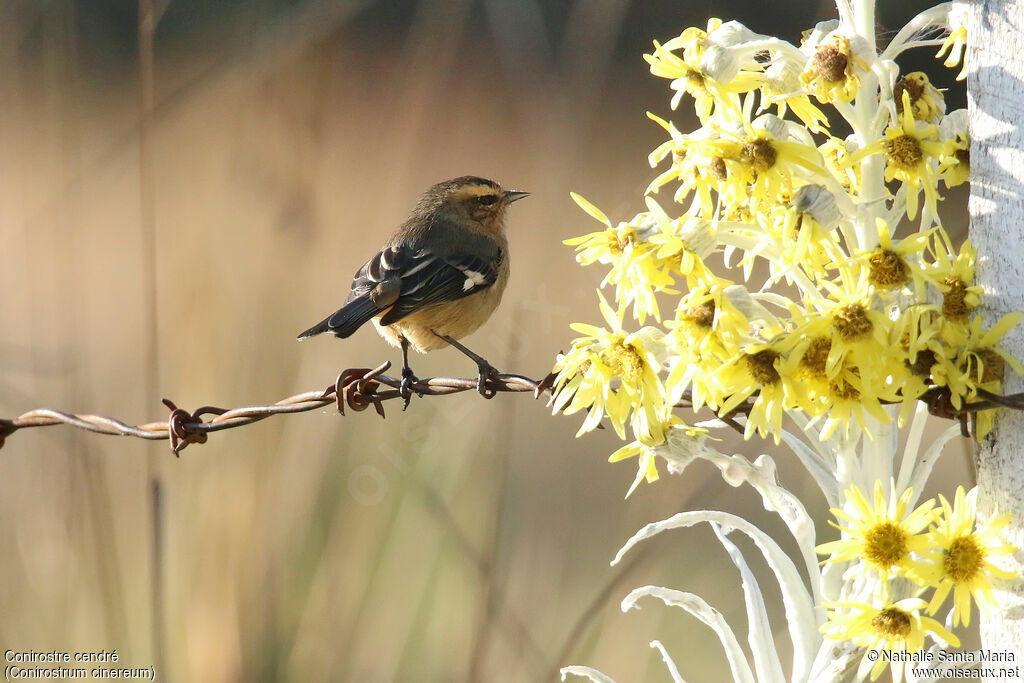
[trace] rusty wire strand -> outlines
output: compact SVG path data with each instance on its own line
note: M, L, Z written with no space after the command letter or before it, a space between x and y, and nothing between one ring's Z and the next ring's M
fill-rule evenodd
M227 409L211 406L203 406L190 413L164 397L163 402L171 412L167 420L132 425L111 417L89 414L74 414L45 408L29 411L13 419L0 419L0 448L4 445L5 439L19 429L63 424L100 434L156 440L169 439L172 451L176 456L191 443L206 443L209 433L248 425L275 415L308 412L334 403L343 416L346 408L358 412L372 406L381 417L385 416L382 402L402 397L400 388L402 380L382 374L392 365L389 360L374 368L351 368L340 373L336 380L324 390L306 392L285 398L273 404ZM498 374L487 377L486 386L488 397L500 392L532 392L537 397L550 387L553 377L549 376L540 381L516 374ZM477 389L477 378L436 377L419 380L412 384L412 392L421 396L447 395Z
M167 421L156 421L133 426L115 418L91 414L74 414L45 408L29 411L13 419L0 418L0 449L4 445L6 438L19 429L63 424L100 434L156 440L169 439L172 452L177 455L191 443L206 443L209 433L248 425L275 415L308 412L334 403L343 416L347 407L357 413L372 406L381 417L385 417L383 401L402 398L402 380L382 374L392 366L389 360L375 368L352 368L344 370L331 385L321 391L309 391L288 397L273 404L227 409L211 406L203 406L190 413L166 398L161 400L171 412ZM1001 407L1024 409L1024 393L1002 396L979 389L980 400L964 404L955 410L948 399L948 387L934 387L919 398L929 405L929 412L943 418L960 420L966 436L970 436L966 423L967 417L978 411ZM550 374L538 381L519 374L500 373L487 377L484 396L490 398L499 393L533 392L535 398L552 389L556 375ZM435 377L415 381L411 391L420 396L440 396L479 389L477 378ZM733 418L737 415L746 415L752 406L750 399L728 414L717 416L726 424L742 434L744 429ZM676 408L692 408L689 392L685 392Z

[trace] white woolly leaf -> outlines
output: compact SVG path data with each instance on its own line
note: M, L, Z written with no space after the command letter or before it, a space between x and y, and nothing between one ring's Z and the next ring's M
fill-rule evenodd
M757 676L759 682L775 682L782 683L785 679L775 646L762 594L757 581L738 548L722 532L718 524L712 522L711 526L719 540L740 572L748 623L748 643L752 652Z
M679 513L665 520L647 525L634 534L618 552L612 564L616 563L636 544L667 530L692 526L702 522L717 522L726 534L736 529L750 537L761 552L779 583L794 650L794 672L806 672L822 639L816 630L817 618L814 608L814 602L795 566L773 539L751 523L735 515L718 511L699 510Z
M662 600L666 605L678 607L686 611L712 629L717 635L724 649L732 674L733 680L738 683L754 683L755 679L740 645L734 633L721 614L700 597L694 594L657 586L646 586L632 590L622 602L622 610L627 611L635 606L637 601L643 597L655 597Z

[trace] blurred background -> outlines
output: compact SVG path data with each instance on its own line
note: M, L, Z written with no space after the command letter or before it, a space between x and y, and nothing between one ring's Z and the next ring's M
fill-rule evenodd
M401 359L368 328L347 341L319 338L298 345L293 337L341 304L352 275L433 182L464 174L482 175L533 194L511 212L512 278L501 309L467 344L501 368L541 378L573 337L569 322L599 320L593 292L605 272L579 268L563 239L597 229L568 197L578 191L619 221L643 209L642 192L653 175L645 157L664 137L644 112L670 116L668 83L649 75L641 53L714 15L797 42L801 31L835 14L831 3L652 0L389 0L152 0L152 44L138 5L127 0L1 0L0 13L0 417L39 407L116 416L132 424L167 418L160 396L187 408L259 404L330 384L340 369ZM604 462L619 443L611 430L573 439L581 418L556 416L524 394L486 401L469 394L415 401L404 414L391 402L385 422L370 411L341 417L332 407L218 433L174 459L165 443L111 438L62 427L18 432L0 453L0 650L118 650L120 666L154 667L163 681L551 681L567 663L591 664L623 682L669 680L650 640L662 639L690 681L724 680L728 670L715 635L682 612L654 605L623 615L618 603L635 585L660 584L698 593L724 614L744 641L745 620L738 574L708 529L681 530L647 543L617 567L608 566L617 549L639 526L685 509L712 507L747 515L793 552L786 530L749 489L730 490L713 468L697 465L624 498L636 464ZM722 445L751 455L774 453L782 480L823 520L825 502L789 454L758 440ZM927 496L968 478L968 443L958 443L939 465ZM474 366L453 350L416 358L417 374L473 376ZM752 546L739 539L776 614L781 650L789 651L776 585ZM929 3L882 3L882 38ZM947 201L947 228L964 235L966 196ZM927 51L905 69L925 68L942 87L953 79ZM672 117L683 130L693 127L686 101ZM963 90L947 92L950 108L963 106Z

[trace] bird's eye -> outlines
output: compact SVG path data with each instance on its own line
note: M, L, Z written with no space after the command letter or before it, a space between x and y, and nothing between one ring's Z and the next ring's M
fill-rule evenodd
M492 205L498 200L498 196L493 194L486 195L477 196L476 201L480 204L486 206Z

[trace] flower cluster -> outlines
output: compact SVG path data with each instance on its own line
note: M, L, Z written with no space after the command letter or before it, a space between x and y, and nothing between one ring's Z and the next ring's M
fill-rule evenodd
M604 227L569 241L582 265L598 263L609 268L601 286L614 289L614 304L600 303L607 326L573 325L582 334L556 362L554 411L588 411L581 432L595 428L606 415L621 437L630 428L634 450L662 445L675 407L708 407L720 416L742 415L746 433L782 439L783 416L798 413L823 426L820 437L874 435L872 425L907 416L922 396L940 395L958 412L985 391L999 392L1006 365L1024 373L1022 366L1000 348L999 340L1021 317L1015 313L986 330L977 312L982 291L974 282L975 251L968 241L956 248L941 224L938 208L941 188L963 183L969 166L966 110L947 113L942 94L921 71L901 75L894 59L903 49L940 42L920 37L946 28L954 41L961 29L949 26L950 7L945 4L918 17L879 54L870 39L844 19L819 23L799 46L754 33L740 24L712 19L705 30L690 28L645 56L654 75L670 80L673 109L689 94L701 126L687 133L654 114L649 115L669 136L650 156L652 166L665 168L647 187L645 212L615 224L599 209L574 193L573 199ZM979 414L975 433L981 438L991 428L992 410ZM896 231L905 217L916 222L917 230L899 238ZM831 132L846 127L853 132L844 138Z
M847 563L844 590L871 597L869 602L850 600L846 595L823 605L829 610L827 623L820 628L828 639L849 641L866 648L865 653L880 650L911 653L923 650L926 637L931 636L944 645L959 646L959 639L935 620L920 613L935 614L953 591L952 626L970 625L971 597L981 610L996 605L990 578L1011 579L1015 575L992 564L991 558L1015 553L1016 548L1001 541L998 534L1010 523L1010 515L1000 515L980 524L976 515L976 487L969 492L958 486L952 506L940 493L938 509L932 499L907 512L914 493L909 488L898 497L886 497L881 482L876 482L873 506L855 484L845 493L846 509L832 508L845 538L818 546L817 553L831 555L826 562ZM863 657L858 676L870 672L873 681L887 665L889 659ZM914 660L895 658L894 677L898 680L904 676L904 665ZM935 588L929 603L920 598L921 590ZM912 594L900 600L898 595Z
M941 193L969 178L967 111L947 111L942 93L923 72L901 73L895 59L908 48L938 47L947 67L960 65L966 30L960 10L947 3L918 14L881 49L876 44L873 0L837 0L838 19L818 24L796 45L712 18L705 29L689 28L645 55L653 75L670 80L672 109L692 98L699 127L687 132L670 120L649 113L668 138L649 155L658 172L644 194L645 209L628 221L614 222L584 197L572 197L602 228L568 241L582 265L601 264L607 271L597 295L604 325L573 324L579 336L555 363L553 411L586 414L580 435L607 420L626 443L610 459L639 459L633 487L657 478L660 460L679 473L694 459L712 463L732 487L749 486L786 525L800 551L795 560L757 526L725 511L686 511L642 528L620 550L617 561L637 543L668 530L708 523L740 574L747 612L749 656L719 612L697 595L659 586L638 587L621 603L625 611L651 596L688 612L717 632L735 680L852 680L879 676L891 658L870 659L871 652L908 653L960 644L952 629L970 622L972 600L983 610L993 603L992 580L1016 576L992 563L1015 550L998 538L1009 517L977 518L975 492L958 488L953 500L916 502L946 444L961 434L960 424L924 441L930 410L947 415L971 414L974 403L1000 391L1006 366L1023 375L1024 367L1000 347L1000 340L1022 316L1011 314L987 328L979 314L983 292L973 279L977 254L969 241L956 246L940 222ZM713 448L709 430L726 426L784 444L808 471L836 516L840 539L820 544L804 502L780 484L771 456L724 455ZM792 674L785 676L758 582L730 534L748 536L778 580L792 646ZM718 419L689 426L676 412L678 408L711 409ZM979 439L991 429L993 410L975 416L974 431ZM654 640L674 680L683 680L664 645ZM611 680L588 667L568 667L562 673ZM902 660L890 669L895 681L910 675ZM944 622L934 617L953 593Z

